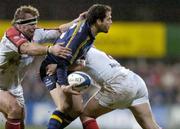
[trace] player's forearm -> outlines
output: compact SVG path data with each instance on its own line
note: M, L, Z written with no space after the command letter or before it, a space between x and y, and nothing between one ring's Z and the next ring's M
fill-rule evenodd
M20 51L20 53L25 54L31 55L34 56L43 55L47 54L49 48L47 47L49 46L44 46L34 43L25 43L21 45L19 49Z

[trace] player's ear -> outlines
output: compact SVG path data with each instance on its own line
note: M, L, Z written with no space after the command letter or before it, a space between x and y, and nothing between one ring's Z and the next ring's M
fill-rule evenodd
M99 19L97 19L96 23L99 25L103 22Z

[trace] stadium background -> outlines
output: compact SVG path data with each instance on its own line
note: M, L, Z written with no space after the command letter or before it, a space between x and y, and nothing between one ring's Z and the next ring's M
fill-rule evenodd
M100 3L109 4L113 9L113 23L111 28L109 34L103 34L98 36L96 42L96 47L107 52L119 61L123 65L141 75L146 82L149 90L149 94L152 107L156 119L161 126L166 129L180 129L180 58L180 13L180 0L135 0L137 1L129 0L54 0L0 0L0 39L4 32L10 25L11 20L16 9L19 5L29 4L34 6L40 10L40 17L39 26L44 27L55 27L62 23L69 21L77 17L79 13L83 12L93 4L96 3ZM26 124L32 126L46 126L48 118L50 115L54 107L48 93L38 78L38 69L40 60L38 57L30 69L23 83L25 94L27 115L26 116ZM98 120L102 128L132 129L139 129L139 127L132 116L132 114L127 110L121 110L119 111L115 111L103 116ZM68 127L73 129L77 128L82 128L78 119ZM4 123L4 119L1 119L0 124Z

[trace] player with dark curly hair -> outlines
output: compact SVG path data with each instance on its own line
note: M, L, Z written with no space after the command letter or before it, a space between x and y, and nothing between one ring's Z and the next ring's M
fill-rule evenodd
M65 128L68 124L80 115L83 110L83 104L82 106L81 96L79 92L73 89L73 86L67 84L67 75L68 67L71 65L78 59L85 55L88 50L92 47L96 35L101 32L107 33L112 23L111 16L111 7L110 7L106 5L98 4L94 4L96 5L91 6L87 12L86 19L78 22L77 23L72 25L66 32L62 34L55 44L60 44L63 46L72 50L72 56L68 56L66 59L60 58L51 54L48 54L48 55L43 62L40 69L41 77L46 86L50 92L51 95L57 107L57 108L52 114L48 125L48 129L61 129ZM56 64L57 66L56 72L53 74L47 74L47 68L52 64Z

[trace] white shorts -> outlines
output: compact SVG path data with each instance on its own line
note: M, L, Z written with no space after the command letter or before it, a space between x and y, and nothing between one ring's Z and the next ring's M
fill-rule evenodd
M18 103L21 107L24 107L25 103L23 92L23 89L21 85L18 85L17 87L9 89L8 91L15 97ZM5 90L1 90L0 88L0 91L4 91Z
M95 100L96 98L98 100L100 105L113 109L117 109L119 108L121 109L140 104L149 102L148 96L148 92L145 84L141 77L140 77L136 74L132 72L131 72L126 76L124 77L120 76L115 79L112 80L108 85L103 87L95 96Z

